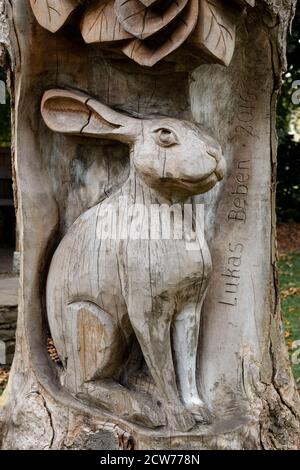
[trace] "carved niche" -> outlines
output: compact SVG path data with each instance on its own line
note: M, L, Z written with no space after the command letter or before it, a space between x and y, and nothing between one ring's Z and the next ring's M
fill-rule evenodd
M114 141L127 145L130 154L128 176L125 181L95 204L85 208L64 231L53 254L48 272L45 293L48 325L60 360L58 374L60 383L67 392L92 408L96 407L122 419L153 429L165 426L176 431L189 431L201 424L212 423L213 415L201 396L201 381L197 372L197 365L201 312L212 268L210 253L205 240L203 228L174 239L164 238L163 231L168 222L163 217L149 221L152 206L163 206L176 211L180 221L187 205L193 205L194 197L211 191L225 175L225 161L220 144L203 125L194 122L189 111L189 118L169 116L166 108L153 117L115 110L98 91L99 99L89 90L77 91L64 83L62 88L44 89L41 107L43 120L52 132L77 137ZM114 57L123 57L123 62L118 60L119 71L129 62L134 64L137 77L147 67L152 67L151 76L155 87L158 80L165 80L165 75L160 76L160 63L173 59L179 65L189 53L203 62L230 65L235 46L236 27L246 5L253 5L253 1L193 0L111 0L107 1L51 0L31 0L32 11L42 27L54 34L68 22L72 28L78 28L79 18L82 37L86 44L95 44ZM128 203L145 211L142 227L136 227L128 215ZM122 237L115 233L115 220L122 221ZM148 236L154 227L157 236ZM191 227L196 222L191 214ZM168 82L161 89L167 90ZM137 230L140 236L133 235Z

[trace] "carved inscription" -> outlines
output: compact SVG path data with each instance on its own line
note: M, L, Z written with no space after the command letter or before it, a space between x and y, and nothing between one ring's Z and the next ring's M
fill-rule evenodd
M224 294L222 298L218 303L231 306L236 306L238 301L238 297L237 296L239 289L241 275L242 255L245 246L241 243L229 243L228 249L228 253L227 266L223 271L221 275L222 279L224 282Z
M248 184L250 176L250 159L246 160L240 160L237 165L237 171L234 177L234 188L231 194L232 198L231 207L228 214L228 220L232 220L238 222L246 222L247 216L247 202L249 189L248 188Z

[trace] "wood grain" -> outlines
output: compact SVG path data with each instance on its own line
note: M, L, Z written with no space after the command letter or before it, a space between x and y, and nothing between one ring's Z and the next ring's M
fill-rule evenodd
M188 0L179 0L169 3L166 8L160 7L159 5L154 8L148 8L138 0L115 0L115 7L117 16L124 29L139 39L144 39L156 33L165 27L179 15L188 3Z
M31 7L34 14L36 18L40 25L53 33L58 31L65 23L71 14L80 3L80 0L30 0Z
M99 102L72 91L50 90L44 96L42 103L42 114L47 125L56 132L86 135L126 142L131 146L131 164L130 177L119 191L81 215L70 228L53 256L47 282L47 312L52 337L66 372L66 385L73 394L85 393L87 381L95 380L94 389L98 388L97 380L108 378L117 382L126 360L120 361L120 354L136 337L151 376L159 392L163 409L171 428L182 430L192 429L196 421L208 421L209 414L199 395L196 383L196 358L202 305L211 269L210 256L202 234L196 240L197 251L188 251L186 238L174 239L172 235L151 239L148 228L146 238L134 235L134 224L126 216L127 204L142 205L147 213L142 220L153 229L154 221L148 221L153 200L171 207L173 199L177 200L182 215L185 200L193 195L209 191L223 178L225 164L219 144L199 126L183 121L167 118L141 120L120 114ZM111 225L124 220L126 241L115 234L121 229ZM115 215L106 234L106 211ZM158 418L149 414L148 421L155 422ZM162 229L158 222L157 230L160 234ZM119 404L123 416L126 410ZM167 216L162 225L167 226ZM88 339L90 329L94 334Z
M112 43L121 41L132 38L133 36L123 28L116 15L114 5L114 0L111 0L107 2L94 5L88 9L84 14L81 25L81 29L82 35L86 43Z
M199 19L193 33L189 39L188 42L196 47L208 61L217 62L226 66L230 64L235 49L236 27L238 17L230 7L224 4L223 0L199 0Z
M81 30L84 41L88 44L95 43L114 46L140 65L151 67L177 49L187 40L200 52L200 56L209 62L216 62L227 66L231 62L235 46L235 32L237 18L241 16L243 6L247 4L253 6L253 0L237 0L239 7L234 7L219 0L177 0L176 2L151 0L107 0L92 2L91 6L87 1L81 22ZM65 23L71 14L82 2L78 0L30 0L32 10L40 25L52 32L58 31Z
M158 37L157 40L152 43L136 39L121 47L122 52L139 64L143 66L151 67L174 51L180 47L192 32L197 22L198 14L198 0L190 0L190 1L182 12L175 18L175 25L171 31L167 31L163 33L161 38Z

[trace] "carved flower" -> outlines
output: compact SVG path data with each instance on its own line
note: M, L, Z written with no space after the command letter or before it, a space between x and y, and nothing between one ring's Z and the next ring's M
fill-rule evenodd
M216 62L227 66L232 58L235 45L235 33L237 20L240 15L243 6L247 4L254 6L254 0L234 0L230 2L221 0L96 0L31 0L32 9L39 23L44 27L52 32L58 31L65 23L76 8L81 4L87 5L81 23L81 32L86 43L98 43L116 48L140 65L151 67L159 61L177 49L186 41L193 48L208 62Z

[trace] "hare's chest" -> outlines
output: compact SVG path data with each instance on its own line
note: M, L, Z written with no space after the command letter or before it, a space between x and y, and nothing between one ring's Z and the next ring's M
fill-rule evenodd
M133 285L137 288L146 290L150 288L153 294L168 293L172 295L178 294L182 291L186 292L191 288L191 295L194 288L198 289L199 285L206 285L211 271L211 259L209 251L205 242L181 240L137 240L128 242L127 249L128 277L131 278Z

